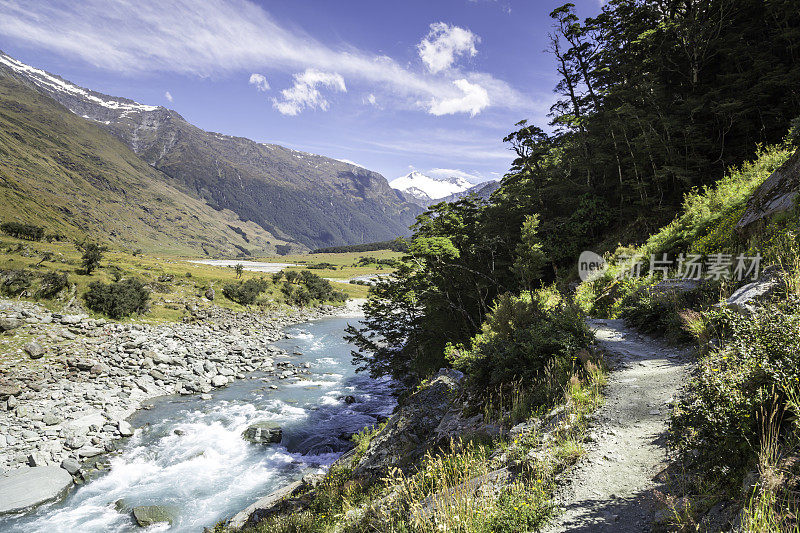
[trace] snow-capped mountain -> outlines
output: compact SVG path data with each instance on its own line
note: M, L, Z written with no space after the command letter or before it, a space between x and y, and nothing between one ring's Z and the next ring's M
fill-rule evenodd
M413 170L410 174L391 181L389 185L393 188L401 191L415 199L421 202L429 202L443 198L467 190L474 185L462 177L458 176L443 178L434 178Z

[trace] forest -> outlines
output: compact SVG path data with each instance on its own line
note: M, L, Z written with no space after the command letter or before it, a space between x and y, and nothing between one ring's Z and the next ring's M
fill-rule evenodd
M581 20L570 2L550 13L553 23L549 49L560 79L554 89L560 98L551 109L549 124L534 124L522 119L504 140L517 156L499 188L487 202L473 198L435 205L416 219L405 264L390 278L376 286L366 307L366 327L349 331L358 348L354 362L375 375L390 375L414 384L449 363L446 347L466 343L480 331L485 318L500 294L519 294L556 281L562 286L576 279L575 265L582 250L609 252L621 245L640 243L675 217L686 194L716 183L727 170L755 157L760 147L780 143L800 129L800 11L792 0L610 0L597 17Z

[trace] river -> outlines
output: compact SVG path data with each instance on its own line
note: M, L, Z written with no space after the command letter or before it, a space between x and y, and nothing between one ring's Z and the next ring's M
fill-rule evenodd
M355 372L351 362L351 346L343 340L343 329L353 318L328 318L288 328L289 338L275 344L291 353L301 352L287 359L296 364L308 363L312 373L301 380L264 379L259 373L213 392L211 401L196 397L163 397L150 402L151 408L138 411L130 420L136 431L119 453L111 457L111 469L106 473L75 490L63 502L42 506L34 513L0 520L0 530L12 532L122 532L139 530L128 513L119 513L113 504L120 499L127 505L165 505L170 507L175 517L172 527L158 526L147 531L199 531L233 515L266 494L307 474L325 468L347 447L347 436L390 415L395 405L389 381L377 381ZM284 431L282 444L267 446L248 444L240 436L251 423L268 420L281 425ZM343 400L348 394L356 401L349 404Z

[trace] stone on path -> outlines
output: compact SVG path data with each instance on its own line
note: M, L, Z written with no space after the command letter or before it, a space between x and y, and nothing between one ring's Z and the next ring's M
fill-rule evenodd
M30 468L20 468L0 477L0 514L22 511L63 496L73 484L72 476L63 468L56 466L39 466Z
M36 359L40 358L44 355L45 351L44 347L36 341L33 341L28 343L23 346L24 351L29 355L31 359Z

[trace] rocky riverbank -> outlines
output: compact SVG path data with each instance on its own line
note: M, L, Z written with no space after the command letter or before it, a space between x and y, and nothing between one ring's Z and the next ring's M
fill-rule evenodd
M237 313L213 305L203 309L193 309L183 322L155 325L140 323L115 323L80 315L58 315L29 302L0 301L0 327L4 332L0 339L0 450L0 512L19 509L38 502L3 506L3 485L18 486L18 480L38 467L49 467L48 472L57 474L59 465L80 484L96 467L98 458L116 448L119 439L133 435L133 429L126 419L148 399L169 394L206 394L256 370L265 371L278 380L310 372L291 363L291 354L270 345L285 336L282 329L291 324L342 313L342 308L328 307L299 311L276 311L269 313ZM54 497L64 489L57 482L53 487Z

